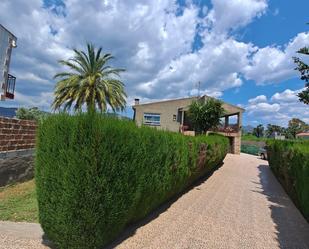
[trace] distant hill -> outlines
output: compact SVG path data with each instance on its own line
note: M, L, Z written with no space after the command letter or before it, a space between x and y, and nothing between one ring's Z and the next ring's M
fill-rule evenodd
M0 117L5 117L12 118L16 116L16 112L18 108L14 108L0 107Z
M243 126L242 129L244 133L252 133L254 128L254 127L250 125L245 125L247 126Z
M124 120L132 121L132 119L126 116L121 115L121 114L109 112L107 112L106 115L110 117L113 117Z

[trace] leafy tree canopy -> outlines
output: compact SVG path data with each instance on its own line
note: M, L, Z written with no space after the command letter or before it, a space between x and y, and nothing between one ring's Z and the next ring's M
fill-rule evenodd
M286 128L276 125L269 124L267 125L266 136L269 137L274 133L276 132L277 134L281 134L280 135L285 133L285 129Z
M293 57L294 61L297 66L297 67L294 69L299 71L301 75L301 80L305 81L305 89L301 92L298 95L300 101L306 103L304 104L309 104L309 66L305 63L299 58L297 57ZM309 55L309 47L304 47L299 50L298 53L304 55Z
M224 109L222 106L222 102L218 100L211 98L210 98L205 101L201 99L192 102L189 107L189 117L194 127L195 132L199 133L203 133L213 128L217 127L220 123L220 119L224 114Z
M255 128L253 130L253 135L254 135L259 138L264 136L264 126L261 124L260 124Z
M307 124L303 121L297 118L294 118L289 121L287 130L286 131L286 137L289 138L293 139L295 138L297 133L303 132L309 130L309 125Z
M44 118L50 114L46 112L44 112L40 110L36 107L28 108L22 108L24 107L20 108L16 111L16 116L18 119L29 120L34 120L38 121L43 119Z

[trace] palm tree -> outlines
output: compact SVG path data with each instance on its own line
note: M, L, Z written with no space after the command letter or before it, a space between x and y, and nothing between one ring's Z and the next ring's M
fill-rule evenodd
M86 104L88 112L93 111L98 107L101 112L105 112L109 105L113 111L124 110L126 103L126 94L124 90L124 84L119 79L119 73L124 71L124 69L113 68L105 64L114 57L110 54L101 54L102 48L96 50L92 44L87 44L87 54L83 51L74 50L74 57L68 60L60 60L59 63L70 68L70 72L64 72L56 74L54 78L60 78L56 85L54 95L56 96L51 107L55 110L59 110L62 106L64 111L66 111L71 108L74 103L74 111L81 111L83 105Z

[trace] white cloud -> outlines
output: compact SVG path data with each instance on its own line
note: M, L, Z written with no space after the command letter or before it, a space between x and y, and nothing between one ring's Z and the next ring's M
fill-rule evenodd
M17 91L15 91L15 98L19 100L18 101L19 105L28 108L33 107L37 107L41 109L42 110L49 111L50 109L50 104L52 103L53 97L53 92L42 92L38 95L28 96L30 95L25 95ZM6 103L7 106L12 107L16 107L16 105L15 100L8 100Z
M286 90L280 93L275 93L271 98L272 101L289 102L294 102L298 101L298 99L297 94L304 89L295 90L295 91L288 89L286 89Z
M254 18L259 17L264 14L266 10L268 5L266 0L245 0L247 1L239 0L212 0L213 8L209 13L208 16L209 21L211 22L216 32L222 32L227 31L230 29L235 29L246 25L250 23Z
M283 126L287 126L289 120L293 118L298 118L308 123L309 123L309 111L308 106L299 101L296 94L303 89L295 90L295 91L287 89L282 92L276 92L267 102L266 96L262 95L255 98L249 100L247 106L245 106L246 111L246 115L248 115L249 120L259 120L259 123L269 124L267 123L275 124Z
M260 103L258 103L249 105L246 109L247 110L249 115L252 114L258 115L259 114L266 114L278 112L280 109L280 105L276 103L275 104L271 104L264 102Z
M255 104L263 102L266 102L267 101L267 97L264 95L260 95L256 97L248 100L249 103L251 104Z
M300 56L295 53L301 48L309 44L309 33L300 33L295 37L287 44L283 48L276 46L269 46L259 49L254 53L250 62L244 69L244 74L246 79L255 81L259 84L269 84L278 83L283 80L286 80L293 77L297 76L299 74L294 70L295 66L292 57L295 56Z
M188 0L185 6L179 6L177 2L165 0L153 1L140 0L112 1L89 0L85 1L69 0L65 1L65 6L52 6L44 8L41 0L0 0L0 22L18 36L18 48L14 49L12 60L12 73L17 76L16 99L12 102L8 100L7 105L37 105L47 109L51 102L54 82L52 76L63 68L57 64L57 60L68 58L72 55L71 47L84 48L87 41L93 42L98 46L102 46L105 52L111 52L116 58L113 62L114 66L127 69L122 77L128 94L128 104L131 104L134 97L140 97L142 102L154 100L196 95L198 91L197 82L201 82L200 93L220 98L225 90L240 87L247 78L260 84L275 83L296 75L291 58L300 47L309 42L309 33L300 33L283 47L273 46L258 48L253 44L239 41L230 32L247 25L267 11L268 0L212 0L212 6L204 6L202 10ZM269 100L263 95L254 100L250 100L247 108L252 115L262 115L274 111L280 120L290 117L282 111L290 106L284 106L283 99L294 99L283 95L293 95L287 92L276 94ZM201 48L192 50L192 46L198 34L201 39Z

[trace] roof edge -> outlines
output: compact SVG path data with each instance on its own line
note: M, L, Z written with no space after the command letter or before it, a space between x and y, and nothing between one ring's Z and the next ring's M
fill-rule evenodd
M185 98L181 98L171 99L159 101L144 103L142 104L132 105L132 108L134 108L138 106L141 106L155 104L163 103L175 101L192 99L197 99L198 97L187 97ZM225 104L229 105L235 108L244 112L245 112L245 109L229 103L225 102L221 100L219 101L221 101ZM216 98L206 95L202 95L204 96L199 97L200 98L206 97L216 99Z

